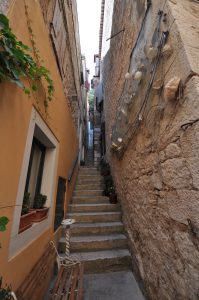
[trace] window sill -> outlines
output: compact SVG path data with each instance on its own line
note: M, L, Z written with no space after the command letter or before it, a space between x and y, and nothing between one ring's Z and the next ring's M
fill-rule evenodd
M20 218L19 234L23 232L31 227L35 224L39 223L46 219L47 219L48 215L49 208L47 207L46 207L42 209L30 209L30 211L26 214L22 215Z

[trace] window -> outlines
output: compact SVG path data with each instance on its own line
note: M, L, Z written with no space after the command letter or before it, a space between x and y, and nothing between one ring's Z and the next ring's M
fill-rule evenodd
M67 33L66 31L64 10L59 0L57 0L55 6L54 13L51 24L51 38L53 46L54 52L60 73L60 74L63 80L64 79L66 75L67 69L67 61L66 57L68 56L67 49Z
M43 144L34 137L33 140L31 150L28 172L26 181L25 192L30 194L30 201L31 199L30 207L33 207L33 203L35 196L39 194L41 191L41 187L42 179L44 164L46 148Z
M9 249L9 258L12 258L19 251L25 247L49 228L52 226L53 213L52 212L53 195L55 194L56 184L56 179L59 148L59 143L49 127L46 124L34 108L32 110L26 141L19 182L14 213L13 217L11 237ZM34 198L37 193L40 193L47 196L47 200L46 205L49 209L48 217L41 222L35 223L29 228L19 234L19 230L22 208L23 204L24 194L27 190L31 195L31 205L33 205Z

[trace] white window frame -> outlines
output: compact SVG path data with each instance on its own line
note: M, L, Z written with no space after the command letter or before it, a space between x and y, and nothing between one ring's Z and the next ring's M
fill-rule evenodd
M15 209L13 218L11 236L9 248L9 259L10 259L41 235L48 229L52 226L53 210L54 203L53 202L53 195L55 195L57 167L58 163L59 143L57 139L38 113L34 107L33 108L31 114L30 122L27 137L21 171L19 182ZM32 143L36 126L38 127L53 146L53 147L46 149L45 159L43 172L41 189L41 193L47 195L47 199L46 206L50 207L48 217L44 220L38 223L34 223L30 228L19 234L19 227L24 193L28 169Z

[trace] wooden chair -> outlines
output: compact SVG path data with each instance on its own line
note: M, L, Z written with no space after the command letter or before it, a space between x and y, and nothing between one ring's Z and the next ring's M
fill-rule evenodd
M83 266L80 262L70 267L67 267L61 266L54 286L50 293L49 300L55 300L53 299L60 300L81 300L83 296Z
M54 286L50 293L49 300L55 300L53 299L60 300L81 300L83 295L83 267L82 263L78 260L76 259L72 259L69 254L69 249L67 248L64 256L60 256L55 245L53 241L50 241L50 244L54 250L56 254L56 260L58 268L58 273L55 285ZM67 247L69 247L68 244Z
M17 300L17 298L14 292L12 291L10 294L12 298L10 299Z

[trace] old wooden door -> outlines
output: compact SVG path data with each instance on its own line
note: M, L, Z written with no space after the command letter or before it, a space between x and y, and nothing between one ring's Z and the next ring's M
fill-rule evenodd
M58 182L57 194L56 203L55 215L54 224L54 231L60 226L62 221L64 217L64 203L66 188L66 179L61 177L59 177Z

